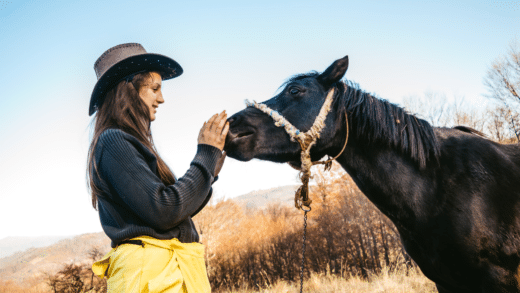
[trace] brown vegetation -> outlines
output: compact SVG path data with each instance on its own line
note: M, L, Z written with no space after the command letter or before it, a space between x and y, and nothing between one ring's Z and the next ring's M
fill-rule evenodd
M308 226L305 276L316 275L335 276L345 278L357 277L363 279L386 272L390 274L398 271L406 274L415 268L414 263L404 251L395 228L391 222L375 208L357 188L348 175L336 165L331 173L326 175L320 170L316 175L316 185L311 188L312 210L308 215ZM262 210L252 210L238 205L229 199L207 207L194 219L201 233L202 242L207 246L207 263L212 287L216 290L240 289L244 287L256 289L270 287L281 282L295 282L299 279L302 250L302 239L303 219L302 214L293 207L278 205L271 205Z
M88 252L91 262L87 264L78 264L72 263L64 265L62 269L55 274L47 273L45 279L46 283L53 293L80 293L84 292L95 293L105 293L107 290L107 285L106 280L97 278L94 274L91 268L92 263L99 259L104 255L100 247L95 246Z

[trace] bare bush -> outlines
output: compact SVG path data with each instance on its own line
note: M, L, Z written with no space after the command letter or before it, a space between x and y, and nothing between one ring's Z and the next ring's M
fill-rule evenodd
M450 102L447 98L446 94L431 92L427 92L422 96L414 96L406 97L403 101L403 105L407 111L427 121L434 126L441 127L452 127L460 125L471 127L484 133L486 124L488 119L485 114L486 110L476 108L470 105L464 97L454 97Z
M478 108L471 105L463 97L456 97L449 103L444 94L433 93L429 92L424 95L419 97L416 96L404 98L403 104L407 111L424 119L434 126L443 127L452 127L460 125L469 127L477 130L485 134L490 138L498 142L505 143L509 143L520 142L520 115L509 107L504 104L496 103L486 108Z
M519 117L518 113L515 113L508 108L502 105L500 105L493 108L488 109L486 114L488 118L487 130L495 140L500 142L507 143L511 143L520 142L520 134L517 130L520 123Z
M431 91L427 91L423 96L413 96L405 97L403 101L404 106L408 112L414 114L427 121L431 124L437 126L451 125L453 107L450 107L446 94Z
M46 283L52 291L54 293L81 293L85 292L92 293L104 293L107 291L106 280L95 277L90 264L81 264L71 263L69 264L65 264L61 270L54 274L46 274ZM102 257L103 253L99 247L93 247L89 250L88 254L93 263Z

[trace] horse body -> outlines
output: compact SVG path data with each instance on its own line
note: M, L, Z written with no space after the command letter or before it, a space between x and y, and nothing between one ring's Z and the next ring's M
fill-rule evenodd
M463 127L459 129L431 127L427 122L405 113L403 109L372 96L340 80L346 72L348 61L346 57L336 61L325 72L297 76L290 80L279 94L265 103L303 131L310 128L329 89L334 87L338 93L331 112L327 118L325 131L311 151L312 160L317 160L326 155L334 156L340 152L347 134L344 112L348 114L349 136L347 146L337 161L346 170L363 193L396 225L406 250L428 278L435 282L440 292L520 292L518 269L520 262L520 152L519 145L501 145L484 138ZM225 148L230 157L245 161L255 158L277 162L287 162L294 166L300 165L299 145L291 141L282 129L274 126L270 117L253 108L247 108L230 117L230 129Z
M436 283L440 292L476 292L482 289L486 292L518 292L517 269L520 263L520 238L518 234L520 230L520 181L520 163L518 156L520 149L517 145L500 145L480 137L453 129L439 129L435 132L440 148L439 164L432 164L420 172L409 158L390 149L365 145L350 146L337 161L350 174L362 192L396 225L406 250L422 270L425 275Z

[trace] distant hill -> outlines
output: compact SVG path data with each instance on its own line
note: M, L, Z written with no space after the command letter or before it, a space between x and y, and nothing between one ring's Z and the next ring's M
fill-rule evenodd
M300 185L293 185L289 186L285 186L277 187L265 190L260 190L251 192L244 195L233 198L234 201L244 204L246 208L262 209L268 206L268 204L273 204L278 203L289 206L294 206L294 197L295 193L299 186Z
M7 237L0 240L0 259L16 253L14 252L23 251L30 248L35 248L48 246L57 242L63 239L70 238L73 236L45 236L41 237Z
M39 278L43 278L45 273L54 273L61 269L63 265L72 263L81 264L89 264L93 262L89 257L88 252L94 247L99 247L102 253L106 253L111 249L110 244L110 239L102 232L97 233L89 233L66 239L57 239L60 237L41 237L35 238L11 237L0 240L0 246L4 253L4 247L11 249L12 245L20 245L25 241L25 245L34 246L23 251L18 251L0 259L0 280L13 280L20 284L30 279ZM285 186L262 190L254 191L250 193L231 199L248 208L255 209L262 209L267 207L271 203L275 204L278 203L289 206L293 206L294 198L294 194L298 186ZM47 241L51 244L45 247L35 247L42 246Z
M91 248L97 246L104 254L110 250L110 239L102 232L97 233L85 234L69 239L63 239L52 245L45 247L35 248L31 248L22 252L18 252L4 258L0 259L0 279L5 280L12 280L21 283L29 279L40 277L46 272L56 272L63 267L64 264L75 263L79 264L86 263L90 263L88 252Z

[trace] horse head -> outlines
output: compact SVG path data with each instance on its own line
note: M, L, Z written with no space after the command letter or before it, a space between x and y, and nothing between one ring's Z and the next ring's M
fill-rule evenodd
M300 157L301 148L297 142L293 141L284 128L276 126L270 116L255 107L247 107L247 108L229 117L230 127L225 146L228 156L243 161L248 161L254 158L282 163L287 162L292 166L297 168L301 164ZM321 74L316 73L304 74L295 76L282 85L283 89L277 95L262 103L271 109L277 112L300 131L305 132L311 128L323 105L330 90L336 88L336 83L342 79L348 69L348 56L337 60ZM332 107L325 120L325 126L311 152L312 161L318 160L336 147L337 142L345 139L345 134L339 134L346 130L340 128L345 118L342 111L338 111L340 104L335 97L332 103ZM333 96L339 96L337 89Z

